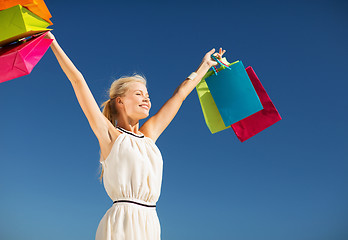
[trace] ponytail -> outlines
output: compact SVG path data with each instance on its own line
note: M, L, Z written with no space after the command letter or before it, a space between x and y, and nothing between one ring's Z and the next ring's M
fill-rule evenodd
M101 107L103 107L103 111L102 112L105 117L115 126L116 124L116 117L117 113L114 102L115 103L114 99L116 98L111 98L113 99L109 99L103 103L102 103Z

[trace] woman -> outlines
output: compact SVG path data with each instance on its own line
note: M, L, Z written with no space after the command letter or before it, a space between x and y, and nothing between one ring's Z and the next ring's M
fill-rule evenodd
M51 47L59 63L72 85L79 103L89 123L99 142L101 153L100 162L103 170L102 175L105 189L110 197L114 202L113 206L108 210L100 222L96 234L96 240L160 240L160 225L155 206L160 194L162 178L162 159L161 154L155 143L158 138L175 116L184 100L211 67L218 64L210 58L212 54L220 59L225 52L221 48L217 54L214 48L205 55L200 65L175 91L173 95L156 114L139 127L139 120L148 117L151 104L146 86L146 80L138 75L121 78L113 82L109 91L110 98L102 104L104 108L102 113L88 87L84 78L59 46L53 35L49 32L46 37L53 39Z

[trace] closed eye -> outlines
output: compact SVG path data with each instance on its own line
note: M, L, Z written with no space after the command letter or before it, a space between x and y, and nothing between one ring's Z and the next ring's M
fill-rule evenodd
M138 96L139 96L143 95L142 91L134 93ZM145 97L149 99L150 99L149 95L147 94L143 96Z

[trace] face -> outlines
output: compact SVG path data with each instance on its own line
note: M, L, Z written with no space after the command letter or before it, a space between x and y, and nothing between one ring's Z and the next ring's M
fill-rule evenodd
M122 102L121 106L124 110L127 115L128 116L133 119L142 119L148 117L150 108L151 108L151 104L146 86L142 83L138 82L132 82L134 83L130 83L127 91L124 96L119 98L118 100Z

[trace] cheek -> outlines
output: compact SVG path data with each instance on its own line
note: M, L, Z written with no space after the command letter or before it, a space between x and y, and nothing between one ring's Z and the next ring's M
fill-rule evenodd
M131 110L129 109L133 109L137 106L137 102L136 99L130 98L128 98L128 99L124 101L124 105L126 109Z

